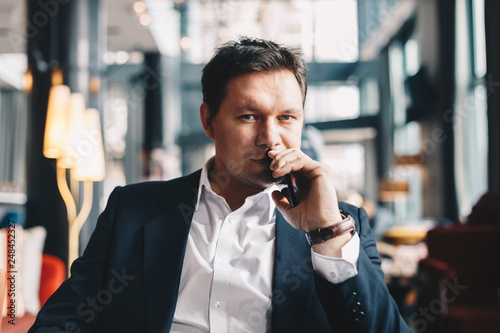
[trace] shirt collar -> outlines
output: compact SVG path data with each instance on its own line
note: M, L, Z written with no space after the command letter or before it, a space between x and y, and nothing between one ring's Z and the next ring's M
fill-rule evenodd
M200 178L200 182L198 188L197 198L195 211L199 210L198 209L201 196L204 192L204 190L209 192L214 195L219 196L212 190L208 175L213 166L214 160L214 156L207 161L202 169ZM274 190L280 190L287 185L279 184L274 184L267 188L262 191L251 196L246 199L245 204L249 198L253 198L253 200L257 200L261 196L267 196L266 202L270 205L266 207L272 207L274 211L275 205L271 195ZM246 205L244 204L242 207Z

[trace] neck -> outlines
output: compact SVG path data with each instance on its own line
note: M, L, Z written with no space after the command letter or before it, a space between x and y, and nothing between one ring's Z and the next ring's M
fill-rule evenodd
M235 184L231 178L225 186L220 186L219 182L216 181L211 173L209 173L209 179L212 190L217 194L221 196L225 199L229 206L232 211L234 211L241 207L245 203L246 198L259 192L263 190L255 187L243 186L240 184Z

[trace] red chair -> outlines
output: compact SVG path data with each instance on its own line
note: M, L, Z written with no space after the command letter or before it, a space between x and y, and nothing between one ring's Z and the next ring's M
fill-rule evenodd
M58 257L47 254L43 254L42 259L42 265L40 287L39 291L40 307L42 307L50 296L54 293L66 278L66 267L63 261Z
M42 264L40 284L39 294L40 306L42 306L52 294L62 283L66 278L66 270L64 262L60 258L46 254L42 254ZM0 332L9 333L22 333L27 332L34 322L36 318L36 315L26 314L24 316L16 318L15 325L9 324L5 317L2 321Z
M428 277L427 284L427 296L420 308L427 309L430 314L428 318L427 332L445 332L464 333L468 332L495 333L500 333L500 225L456 225L445 227L438 227L428 232L426 240L428 247L429 257L419 263L420 270Z

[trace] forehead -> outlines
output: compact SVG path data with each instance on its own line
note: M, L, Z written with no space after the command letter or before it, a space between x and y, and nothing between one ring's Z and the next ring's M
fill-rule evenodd
M302 94L299 84L294 75L290 70L282 69L278 70L259 72L252 72L243 74L232 79L228 82L226 90L226 98L230 98L234 95L253 97L253 95L260 95L273 96L277 98L288 98L295 97L294 99L299 98L302 104Z

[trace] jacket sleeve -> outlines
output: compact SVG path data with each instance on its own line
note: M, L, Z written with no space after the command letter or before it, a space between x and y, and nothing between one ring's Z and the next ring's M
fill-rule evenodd
M106 279L107 265L109 258L110 246L114 227L113 216L120 188L116 188L110 196L106 209L99 217L96 228L82 257L78 258L71 267L71 275L47 301L38 314L35 322L28 332L46 333L51 332L93 332L96 327L100 313L98 305L88 295L96 295L102 290Z
M364 209L357 209L349 205L345 210L356 220L356 227L360 237L360 251L358 261L358 274L351 278L339 284L332 284L315 274L315 280L317 295L324 309L331 327L334 331L343 332L379 332L383 333L398 332L412 332L401 316L395 302L389 292L385 283L379 254L369 226L368 217Z

